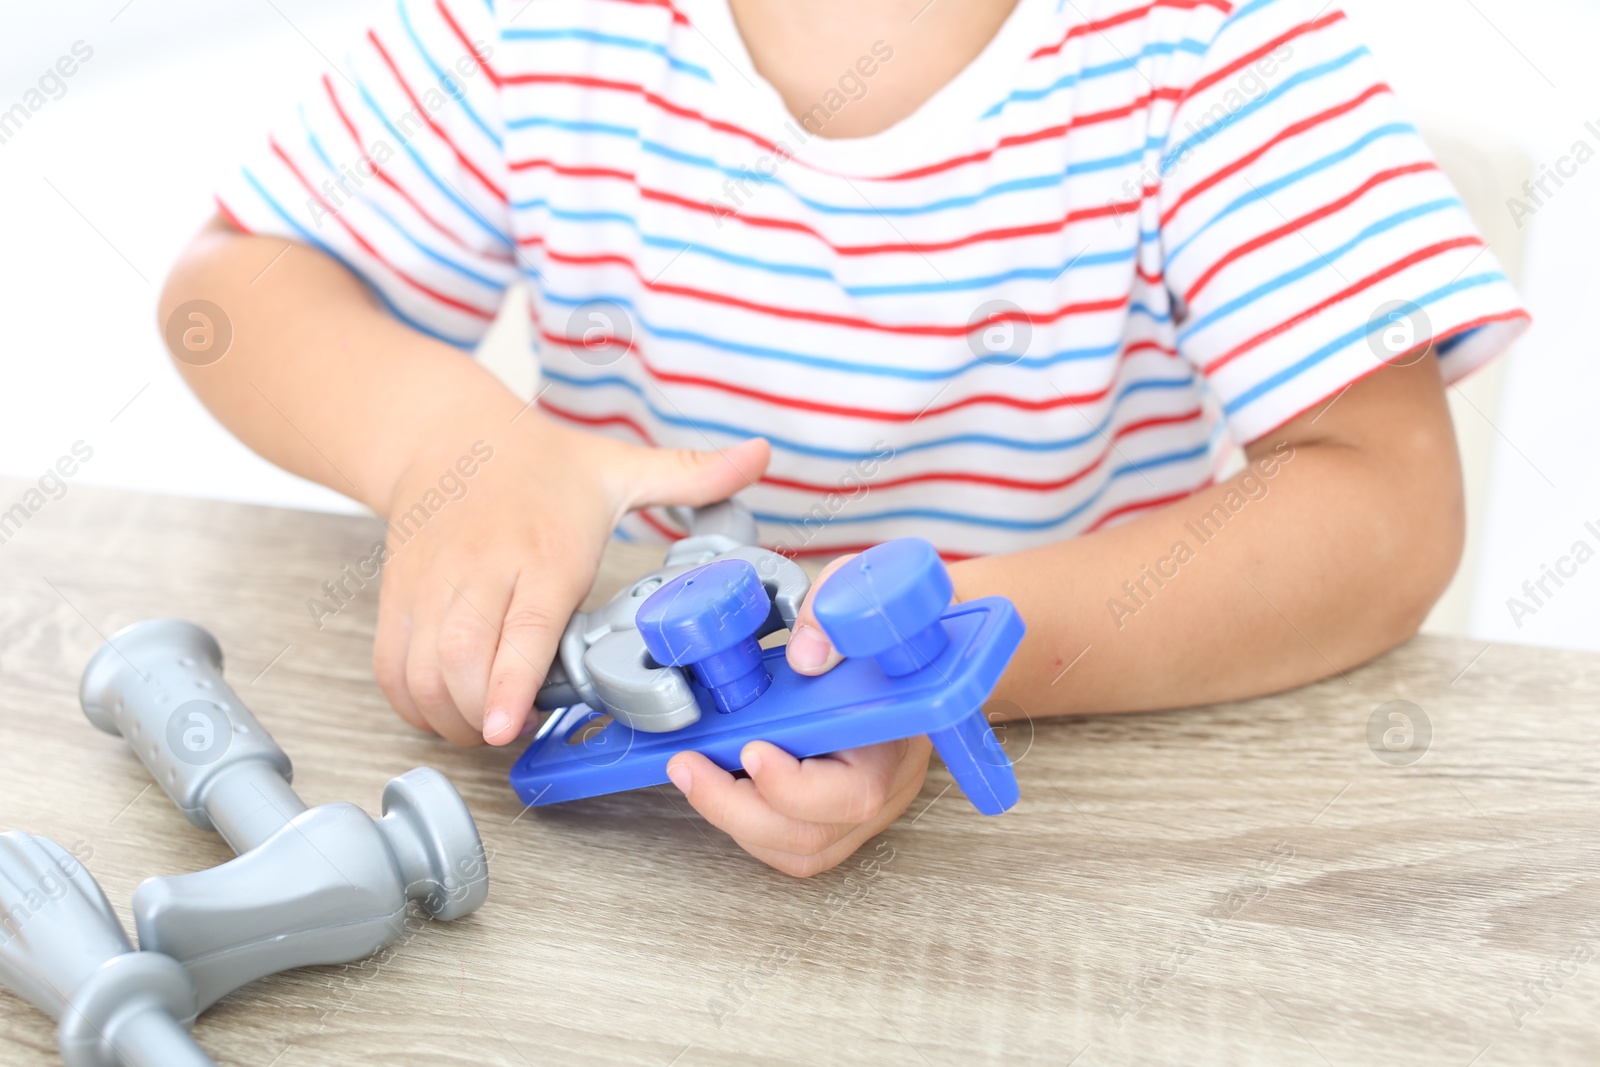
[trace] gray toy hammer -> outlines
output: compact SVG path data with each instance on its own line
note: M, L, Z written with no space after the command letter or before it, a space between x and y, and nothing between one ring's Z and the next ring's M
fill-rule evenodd
M293 967L361 960L402 935L408 900L416 900L433 919L455 919L480 907L488 892L486 857L475 825L463 800L446 778L431 768L416 768L389 781L382 796L383 816L375 820L355 804L333 803L308 810L291 788L291 762L222 678L222 652L211 634L191 622L159 619L137 623L118 632L90 660L80 685L80 702L92 724L124 739L193 824L219 832L239 856L208 871L145 880L134 893L133 908L140 946L180 960L194 979L200 1011L247 982Z

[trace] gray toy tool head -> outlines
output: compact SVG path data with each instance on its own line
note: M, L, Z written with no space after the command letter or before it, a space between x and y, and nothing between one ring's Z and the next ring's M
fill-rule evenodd
M181 964L155 952L135 952L98 884L75 858L48 839L13 831L0 834L0 982L57 1020L59 1047L67 1067L215 1067L187 1032L198 1010L195 988Z
M220 647L204 629L182 620L151 620L128 627L111 638L86 667L80 693L85 712L99 728L126 738L171 798L196 825L221 832L240 857L211 870L146 880L133 897L141 946L171 955L185 964L195 979L201 1010L239 986L282 969L359 960L401 937L409 900L435 919L455 919L482 905L488 893L487 863L480 837L465 803L446 777L431 768L417 768L390 781L383 794L383 816L376 821L356 805L335 803L308 810L289 786L290 761L222 678Z
M809 588L809 578L797 563L756 544L757 527L748 509L732 499L704 507L674 509L689 527L689 535L669 547L663 566L629 584L598 610L574 613L563 633L558 655L534 701L539 709L552 710L581 703L605 712L632 729L650 733L675 731L698 721L701 711L686 673L680 668L655 663L634 623L639 607L655 589L687 571L719 559L736 558L752 563L773 605L772 615L756 634L758 638L792 625Z

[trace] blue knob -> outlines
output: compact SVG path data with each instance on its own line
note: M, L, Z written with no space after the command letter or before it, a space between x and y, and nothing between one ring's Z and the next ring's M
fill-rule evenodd
M934 546L921 538L900 538L868 549L829 576L813 598L814 615L836 649L846 657L874 656L886 676L902 676L929 665L949 643L940 619L953 595L953 584Z
M642 603L634 620L651 656L662 666L689 666L702 686L712 695L719 711L730 712L746 706L768 689L771 679L763 663L756 633L771 615L772 604L753 565L742 559L722 559L683 574L662 585Z

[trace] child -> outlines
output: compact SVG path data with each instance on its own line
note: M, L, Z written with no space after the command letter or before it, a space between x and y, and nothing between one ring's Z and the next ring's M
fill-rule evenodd
M1296 0L404 0L357 46L349 72L330 72L219 194L219 217L197 237L167 279L164 321L219 307L233 330L224 359L174 348L186 380L223 424L273 462L353 496L407 531L385 566L374 660L377 681L402 718L460 744L516 740L566 619L588 590L607 538L672 535L664 507L742 495L774 548L830 557L899 535L926 536L951 560L958 598L1001 593L1017 603L1030 632L996 695L1028 717L1170 708L1279 691L1354 666L1408 638L1452 576L1462 544L1462 488L1443 387L1500 352L1528 321L1515 294L1338 9ZM692 805L762 861L799 876L826 870L895 820L921 789L931 746L920 738L798 762L765 742L747 746L739 780L692 752L674 757L670 774ZM469 358L510 283L528 284L543 382L529 403ZM813 621L801 620L787 650L796 669L820 673L838 659Z

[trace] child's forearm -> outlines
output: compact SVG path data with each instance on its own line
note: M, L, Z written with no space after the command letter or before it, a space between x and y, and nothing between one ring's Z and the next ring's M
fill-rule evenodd
M1463 523L1459 468L1450 423L1432 358L1410 368L1386 368L1354 386L1320 417L1314 410L1250 449L1252 464L1242 475L1113 529L1023 553L977 559L953 567L959 597L1001 593L1015 600L1031 629L997 695L1033 716L1157 709L1236 699L1287 688L1350 668L1410 637L1453 574L1460 551Z
M205 299L223 310L232 328L231 346L221 360L203 365L180 354L177 364L188 384L217 418L252 449L278 465L355 498L386 515L398 480L417 453L431 448L465 449L477 425L507 426L523 404L496 377L459 351L410 329L390 315L354 277L327 256L281 239L243 235L216 219L192 241L169 276L159 305L162 323L189 301Z
M231 320L232 348L214 362L174 344L179 369L209 409L243 441L271 461L359 499L390 520L374 644L374 676L395 709L406 721L460 743L509 743L519 736L568 620L593 584L607 538L625 512L645 506L699 505L722 500L763 475L768 456L767 443L754 439L717 452L648 448L565 427L527 406L470 357L394 319L340 264L302 245L242 235L216 222L199 235L173 270L162 297L162 318L187 315L186 301L209 301Z

